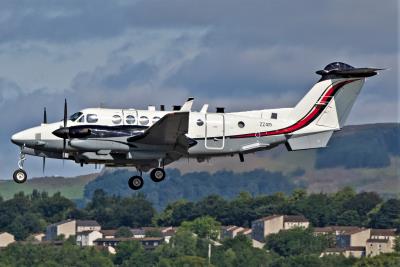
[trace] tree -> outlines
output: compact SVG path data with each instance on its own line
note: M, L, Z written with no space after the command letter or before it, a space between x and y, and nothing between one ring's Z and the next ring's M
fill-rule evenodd
M293 228L293 229L281 231L278 233L267 236L266 239L265 249L270 250L284 257L305 254L319 254L326 248L328 244L328 239L324 236L314 236L312 229Z
M145 266L146 261L147 262L145 250L139 242L135 240L132 241L122 242L117 245L116 250L116 254L114 258L114 262L116 265L127 266Z
M370 227L377 228L395 228L400 229L400 199L390 199L383 203L383 204L377 213L374 214L371 219L370 223Z
M221 224L218 222L213 218L209 216L203 216L205 217L200 217L190 222L183 222L181 225L182 228L192 232L196 234L201 238L206 238L217 239L219 234Z
M396 252L400 252L400 236L398 236L395 238L394 245L394 249Z
M347 226L352 226L359 225L362 223L359 215L357 211L353 210L347 210L342 213L343 214L338 215L337 222L338 225Z
M162 232L158 229L150 229L146 231L145 232L145 236L148 237L161 237L163 236Z
M115 237L120 238L129 238L133 236L133 233L131 231L129 227L128 227L123 226L118 228L115 234Z

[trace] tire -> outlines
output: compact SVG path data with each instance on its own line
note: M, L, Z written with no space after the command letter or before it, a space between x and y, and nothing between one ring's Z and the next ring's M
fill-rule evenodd
M150 174L150 178L155 182L160 182L164 180L166 176L166 174L164 170L165 169L160 168L156 168L152 170Z
M131 177L128 181L128 184L131 189L134 190L138 190L143 187L144 182L142 177L140 176L135 176Z
M26 182L27 178L27 174L23 169L20 169L16 170L13 174L13 178L14 182L19 183L17 184L21 184L25 182Z

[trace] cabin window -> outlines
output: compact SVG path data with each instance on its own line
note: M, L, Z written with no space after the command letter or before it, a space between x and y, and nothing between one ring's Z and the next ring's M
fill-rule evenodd
M158 121L159 119L160 121L160 117L156 116L154 118L153 116L153 121L152 122L154 123Z
M126 123L129 124L134 124L136 119L135 118L133 115L130 115L126 116Z
M98 120L98 118L96 114L88 114L86 117L87 124L88 123L96 123Z
M149 118L145 116L141 116L139 120L139 123L142 125L147 125L149 122Z
M245 123L243 121L239 121L238 124L239 129L240 128L244 128L245 127Z
M277 113L271 113L271 119L277 119L278 115Z
M203 120L199 119L198 119L196 123L198 126L203 126L204 124Z
M120 124L122 120L121 118L122 117L118 115L114 115L112 118L112 122L115 124Z

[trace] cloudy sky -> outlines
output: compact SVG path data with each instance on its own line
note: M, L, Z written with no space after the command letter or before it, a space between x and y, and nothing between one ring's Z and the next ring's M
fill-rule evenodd
M334 61L343 61L355 66L368 66L390 68L378 76L368 80L350 116L348 124L399 121L399 100L398 77L399 41L398 0L352 0L323 1L209 0L135 0L85 0L54 1L50 0L0 0L0 178L7 179L16 167L18 150L9 140L12 133L41 123L43 106L47 106L49 121L59 120L62 116L63 100L67 96L70 112L89 106L126 107L144 108L150 104L180 105L188 96L195 96L198 108L204 103L210 103L211 107L226 106L228 111L275 107L292 107L318 78L315 71ZM63 168L59 161L49 160L47 175L65 174L70 175L93 170L68 164ZM41 160L29 157L26 166L30 176L41 175Z

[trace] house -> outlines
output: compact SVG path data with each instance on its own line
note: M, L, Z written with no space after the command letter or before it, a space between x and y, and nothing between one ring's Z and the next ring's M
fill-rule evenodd
M93 220L77 220L76 223L76 232L78 233L88 231L100 231L101 229L101 227L97 221Z
M252 224L252 230L251 235L253 239L259 242L264 242L265 237L271 234L277 233L281 230L286 230L291 229L296 227L300 227L309 228L309 222L304 216L300 215L272 215L253 221Z
M94 245L93 241L103 238L103 234L100 232L95 230L93 231L85 231L77 233L76 237L76 241L77 245L82 246L92 246Z
M252 229L235 226L222 226L221 229L220 239L231 238L233 238L240 234L243 235L250 237L251 237L251 235Z
M367 240L366 245L366 255L369 256L374 256L378 255L382 253L390 253L394 251L394 243L396 236L396 229L371 229L371 234L370 239Z
M53 240L57 239L58 236L63 235L65 239L66 239L76 234L76 220L66 220L60 222L49 225L46 229L46 240L50 241Z
M357 247L361 246L365 247L366 243L366 242L370 237L370 235L371 229L365 228L359 228L353 230L345 231L336 236L336 247L346 248L351 247Z
M43 233L38 233L34 234L32 234L28 237L28 241L29 240L37 242L42 242L45 238L46 235Z
M115 249L121 241L122 242L138 240L146 250L153 250L164 242L164 238L162 237L146 237L144 238L102 238L95 240L94 239L94 244L97 246L105 248L111 253L115 253Z
M0 248L2 248L6 247L10 244L15 242L15 240L14 235L11 234L7 232L0 232Z
M108 229L110 230L100 230L100 234L101 232L103 236L103 238L115 238L115 233L116 235L117 230L113 229Z
M339 248L337 247L333 248L329 248L322 252L320 256L321 257L329 255L342 255L346 257L351 257L360 258L364 256L365 256L365 247L361 246L354 246L356 247Z
M284 222L283 229L285 229L286 230L298 227L304 228L308 228L310 224L310 222L302 215L284 215L283 218L283 224Z

